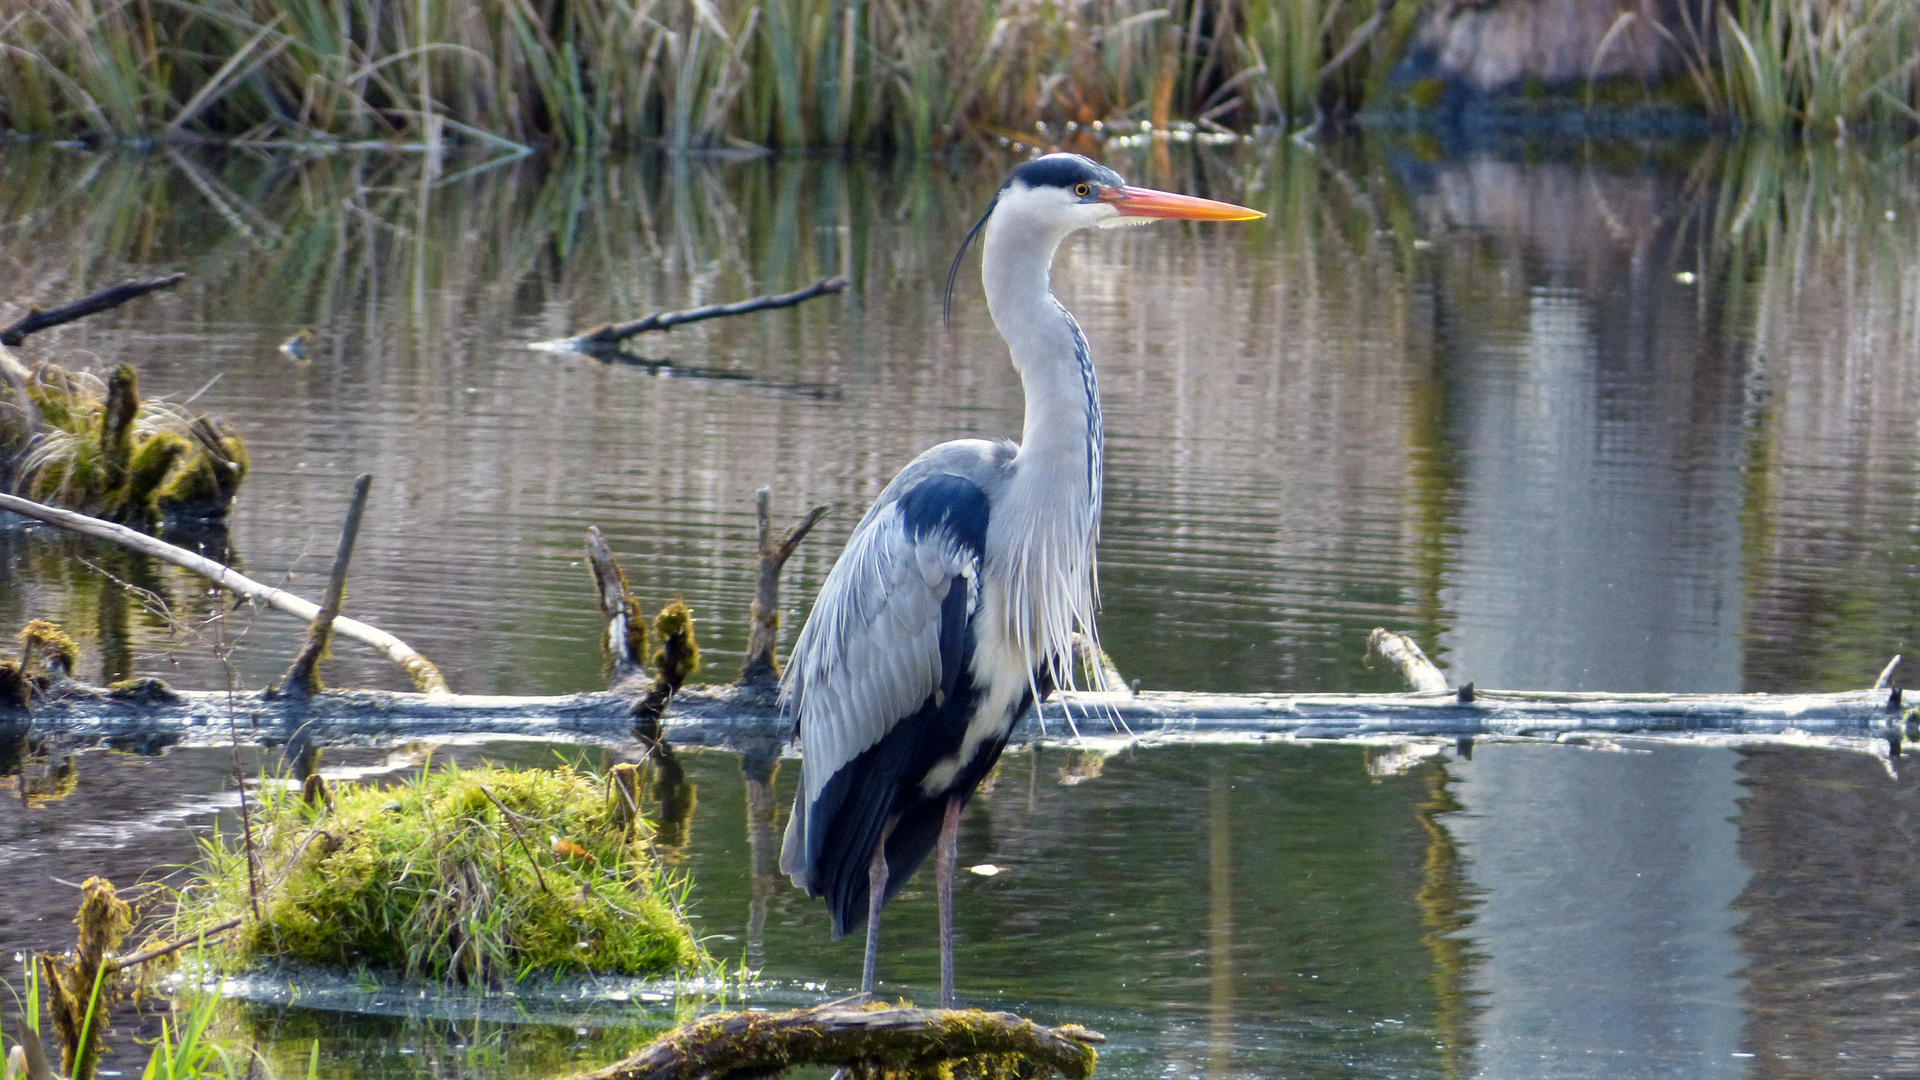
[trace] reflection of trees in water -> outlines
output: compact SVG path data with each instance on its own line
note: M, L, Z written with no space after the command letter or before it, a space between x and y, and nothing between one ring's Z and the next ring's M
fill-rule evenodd
M1890 778L1881 762L1863 755L1769 746L1744 752L1739 768L1747 791L1738 820L1740 854L1753 873L1734 906L1748 915L1733 931L1748 964L1744 969L1746 1018L1743 1048L1756 1055L1748 1075L1764 1078L1830 1078L1909 1075L1920 1046L1908 1005L1920 991L1920 922L1914 918L1914 898L1920 895L1920 850L1913 841L1920 824L1920 781Z
M1920 460L1920 253L1920 180L1908 154L1825 147L1788 151L1764 142L1731 155L1719 176L1718 265L1734 307L1752 328L1743 336L1752 353L1744 404L1752 441L1746 469L1746 669L1749 688L1763 690L1837 689L1864 684L1890 654L1908 648L1920 629L1920 557L1911 538L1920 524L1914 461Z

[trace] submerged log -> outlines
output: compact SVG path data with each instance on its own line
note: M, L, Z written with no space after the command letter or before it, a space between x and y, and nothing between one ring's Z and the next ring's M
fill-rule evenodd
M1103 1035L1072 1024L1052 1029L1009 1013L893 1007L870 1008L830 1005L781 1013L735 1012L706 1017L675 1029L629 1058L574 1080L697 1080L708 1077L773 1076L800 1066L844 1066L853 1077L1018 1076L1060 1075L1075 1080L1092 1077Z

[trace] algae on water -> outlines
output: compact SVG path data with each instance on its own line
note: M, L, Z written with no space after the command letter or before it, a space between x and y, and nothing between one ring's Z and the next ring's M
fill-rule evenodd
M490 768L426 770L395 787L342 783L329 786L330 799L307 801L296 791L262 791L253 821L261 916L230 933L214 959L231 969L285 960L349 971L363 969L495 987L534 973L672 976L711 966L683 914L685 879L668 874L652 860L646 821L632 817L608 782L570 768L515 770ZM183 936L251 912L245 843L232 836L208 840L198 880L181 891L172 933Z

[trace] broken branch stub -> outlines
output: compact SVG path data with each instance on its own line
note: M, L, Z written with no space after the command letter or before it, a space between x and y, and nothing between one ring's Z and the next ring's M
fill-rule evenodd
M86 535L104 539L199 574L248 600L273 607L310 623L319 615L320 606L284 590L265 586L215 561L118 524L11 495L0 494L0 508ZM372 647L406 671L418 689L433 698L451 694L447 684L436 666L397 637L357 620L339 616L334 622L334 630L341 636Z
M829 504L816 505L776 542L771 534L770 489L762 488L757 491L758 573L755 595L751 610L751 623L746 662L738 684L745 686L769 686L778 682L779 672L774 653L779 625L779 582L785 564L812 529L833 507Z
M1410 637L1376 627L1368 637L1368 653L1380 655L1395 667L1415 692L1447 692L1450 688L1446 678Z
M281 693L298 698L308 698L322 688L317 672L317 665L329 642L343 602L347 573L363 515L372 479L372 474L361 474L356 481L351 503L341 534L328 585L318 612L311 624L303 647L281 684Z
M609 686L618 690L631 681L643 679L646 674L644 660L647 644L647 630L640 605L632 594L624 571L615 559L597 527L588 526L587 552L596 587L596 595L605 626L603 641L610 660Z
M875 1075L888 1070L903 1071L910 1077L948 1075L941 1065L994 1057L1013 1067L987 1071L986 1075L1060 1075L1075 1080L1092 1077L1103 1035L1071 1024L1051 1029L1010 1013L890 1007L825 1006L781 1013L736 1012L709 1016L675 1029L624 1061L573 1080L693 1080L707 1077L776 1075L792 1067L845 1065L860 1074Z

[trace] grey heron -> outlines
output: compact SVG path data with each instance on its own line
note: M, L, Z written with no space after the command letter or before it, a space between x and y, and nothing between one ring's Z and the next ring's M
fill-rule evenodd
M880 911L936 846L943 1007L954 1003L951 892L960 811L997 760L1015 723L1056 685L1071 685L1071 636L1077 627L1094 638L1095 556L1101 505L1103 421L1087 338L1050 290L1050 266L1061 241L1076 230L1170 219L1233 221L1265 216L1237 205L1129 186L1112 170L1079 155L1055 153L1018 165L964 241L949 273L947 298L968 244L982 231L982 274L989 311L1023 384L1026 414L1021 443L963 438L922 452L890 482L852 533L793 648L780 692L802 752L801 782L784 839L780 866L795 885L828 902L835 939L867 922L862 991L870 995L874 986Z

